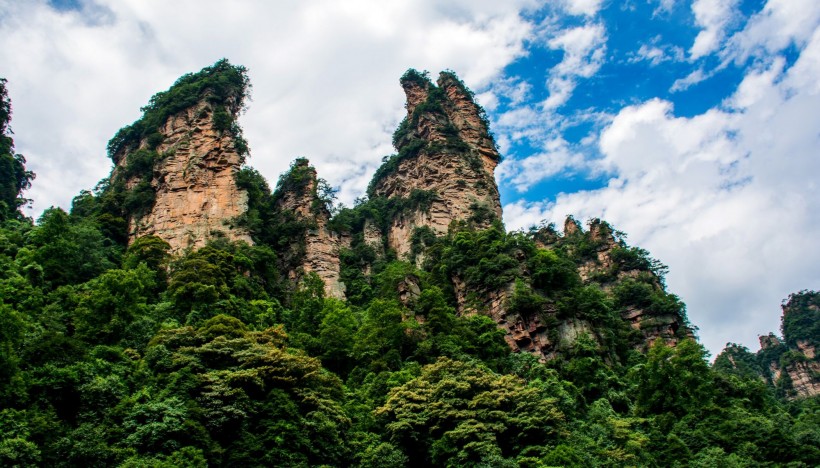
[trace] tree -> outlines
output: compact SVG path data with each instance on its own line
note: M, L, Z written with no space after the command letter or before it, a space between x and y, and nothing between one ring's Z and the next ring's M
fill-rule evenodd
M412 465L460 466L503 461L504 458L514 457L529 446L542 445L555 439L563 430L563 414L555 407L554 400L543 394L538 387L526 385L521 379L508 375L496 375L477 364L439 358L436 362L423 368L421 376L389 392L387 402L375 412L384 423L392 443L403 450Z
M7 80L0 77L0 221L22 216L18 211L19 207L25 204L27 200L21 196L23 190L30 188L31 182L35 176L33 172L26 170L25 166L26 160L21 154L14 154L14 142L10 135L12 133L9 125L11 119L12 109L6 86Z
M638 372L636 410L640 415L671 413L679 417L706 406L713 400L712 374L706 361L707 351L692 339L683 340L674 348L667 345L659 338L649 350L646 362Z

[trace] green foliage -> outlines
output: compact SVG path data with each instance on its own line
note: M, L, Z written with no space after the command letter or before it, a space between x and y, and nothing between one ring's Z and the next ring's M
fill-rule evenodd
M649 271L611 283L611 294L594 283L582 283L570 255L558 244L551 250L538 249L529 235L504 232L498 223L482 231L461 224L441 238L419 229L417 239L427 270L419 270L413 263L396 261L355 239L347 253L348 270L370 266L357 301L324 298L324 285L317 275L306 275L285 293L279 258L269 246L219 241L172 259L166 242L154 237L139 238L123 253L102 234L95 213L103 199L89 193L77 198L71 216L57 209L47 211L36 226L20 220L0 224L0 458L4 464L63 466L232 466L236 465L487 466L608 466L813 465L820 432L816 404L807 401L785 405L754 373L754 361L743 347L729 347L710 369L701 346L686 340L673 349L658 342L645 357L632 350L637 334L620 317L621 308L638 305L656 313L675 309ZM540 317L561 356L546 364L530 353L511 354L494 319L482 315L458 316L450 278L455 275L480 292L515 284L506 313ZM347 212L349 227L378 222L387 200L366 202ZM562 322L576 332L552 335ZM261 197L270 197L265 185L255 184Z
M108 245L103 235L92 222L72 223L67 213L58 208L52 208L45 211L29 236L27 249L18 253L18 261L23 262L27 268L35 268L42 271L42 279L48 284L54 287L62 285L80 283L91 279L119 263L119 248Z
M221 59L212 66L204 68L200 72L187 74L178 79L171 88L166 91L155 94L146 106L142 108L143 116L134 123L119 130L108 144L108 154L116 163L124 152L135 148L141 140L147 139L149 151L155 149L162 141L159 129L169 117L179 112L192 107L205 98L215 109L213 119L218 130L231 130L236 140L238 151L242 154L247 151L247 145L242 137L238 127L233 122L233 116L242 109L243 101L248 95L250 85L245 67L232 65L225 59Z
M691 339L687 339L678 344L675 348L669 347L660 340L656 341L649 351L646 364L638 372L638 385L636 401L637 413L642 414L661 414L669 412L679 417L697 410L709 404L715 396L708 364L705 360L707 353L703 347Z
M617 304L622 307L633 306L644 310L653 315L658 316L668 315L682 317L684 316L684 306L677 296L666 292L658 285L653 283L653 277L636 278L628 278L620 282L615 286L614 293Z
M797 342L801 341L812 347L820 347L820 292L804 290L798 293L790 295L783 307L784 311L781 327L784 339L787 345L793 348L797 346Z
M620 245L613 248L609 254L616 268L620 271L628 271L635 270L652 272L662 282L665 275L668 271L667 267L657 260L650 257L649 252L644 249L637 247L629 247Z
M376 410L376 415L383 420L391 441L405 453L413 465L463 466L484 463L516 456L527 446L545 443L558 437L563 431L563 415L555 406L553 400L543 395L538 387L527 385L517 377L496 375L478 365L441 358L434 363L424 367L421 376L391 391L385 404Z
M251 333L237 318L216 315L195 329L188 327L162 331L152 342L147 353L148 362L156 373L170 377L181 372L192 372L196 385L185 392L195 397L195 411L171 424L183 432L168 432L160 439L144 439L144 443L162 443L157 449L166 452L196 441L189 438L204 429L203 436L220 443L225 449L222 462L230 465L258 460L267 465L329 463L345 457L342 435L350 422L339 405L342 394L341 381L321 368L319 361L282 348L286 337L281 327ZM172 379L167 381L166 391L175 392ZM162 424L169 424L169 417L162 417ZM138 405L130 411L140 410Z
M392 222L440 201L436 193L416 189L405 198L370 197L336 213L328 225L351 243L339 252L347 300L325 298L323 280L313 272L288 278L303 259L305 233L317 226L311 218L280 209L289 196L307 196L314 216L331 211L334 193L302 158L280 180L275 194L259 172L245 167L236 173L236 184L248 193L249 212L232 222L247 227L256 245L219 240L172 257L168 243L154 236L128 240L127 223L151 207L161 120L205 98L209 103L200 117L210 115L217 130L240 137L234 120L248 89L244 69L221 62L155 96L142 119L112 139L112 155L130 155L113 178L74 198L70 215L57 208L46 210L36 224L16 212L31 177L13 151L8 124L11 107L0 79L0 208L6 210L0 218L0 465L7 466L700 466L815 466L820 456L820 416L817 397L787 402L780 398L794 393L787 373L774 385L760 378L774 361L783 368L809 359L794 348L799 342L817 346L817 292L805 291L792 295L784 306L783 341L755 354L730 343L710 368L703 348L692 340L658 340L645 355L640 350L656 325L686 324L683 304L663 284L664 267L601 220L592 220L589 230L561 236L550 225L525 233L506 233L499 220L490 221L487 208L476 204L473 220L453 223L445 236L423 226L412 229L410 261L397 261L384 236ZM427 88L429 96L393 135L400 157L414 157L424 151L459 155L460 170L477 170L479 162L446 119L448 100L424 73L410 71L401 79ZM554 354L510 353L506 331L495 322L519 320ZM431 118L444 141L430 146L415 134L422 118ZM622 318L640 308L642 330ZM447 72L439 80L452 80L469 97L472 93ZM481 312L501 306L492 319Z
M523 248L534 247L517 233L505 233L502 225L497 221L485 230L473 230L469 229L461 230L455 233L449 246L445 247L442 253L442 263L449 273L460 278L472 287L481 290L495 290L508 283L521 274L520 264L515 258L517 252Z
M580 284L580 280L574 263L563 255L561 251L538 249L532 255L528 256L527 263L533 287L550 294L554 294L554 292L569 289Z
M268 247L262 246L251 247L242 242L231 243L224 241L213 241L201 249L187 254L173 262L170 267L167 295L174 312L174 317L181 323L196 324L217 314L228 314L239 318L248 323L259 323L262 319L258 314L266 314L266 309L259 310L249 303L253 300L269 300L278 290L279 274L276 268L276 256Z
M76 328L76 336L89 343L113 344L127 338L132 338L132 346L138 346L141 337L129 337L133 332L132 326L138 317L146 314L150 292L154 289L155 275L144 264L135 269L129 270L110 270L84 284L77 292L79 301L75 313L74 324ZM149 336L154 334L152 329Z
M412 68L410 68L404 73L400 79L400 82L403 87L407 86L412 83L417 86L424 88L433 85L429 77L429 72L425 70L425 71L420 72Z
M6 86L7 81L0 77L0 222L7 219L23 217L17 209L29 201L22 197L22 191L29 188L35 176L33 172L26 170L25 166L26 160L22 155L14 153L14 143L11 134L10 123L12 110Z
M750 379L756 379L763 378L767 373L757 356L753 354L745 347L735 343L727 343L725 348L716 358L713 364L713 369L717 372L723 374L735 375L741 378Z

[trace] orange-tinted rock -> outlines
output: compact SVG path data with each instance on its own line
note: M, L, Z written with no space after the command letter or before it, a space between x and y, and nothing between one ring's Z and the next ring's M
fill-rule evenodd
M129 220L129 235L131 241L141 236L156 235L170 244L174 254L189 247L198 248L204 246L207 240L217 237L253 242L247 232L230 224L233 219L247 211L247 194L237 187L234 178L242 163L242 158L235 148L232 134L215 129L212 118L213 108L208 102L202 101L196 105L169 117L160 130L165 140L155 149L161 158L155 165L151 185L157 196L151 211L139 218L131 216ZM115 158L118 163L116 170L120 170L127 164L130 154L126 153ZM144 148L148 145L143 141L139 147Z
M782 306L784 336L782 340L772 333L760 337L761 353L765 352L774 359L766 364L769 372L768 380L785 390L787 399L808 398L820 394L820 365L815 346L819 337L814 335L813 329L809 323L816 322L820 308L820 292L803 291L789 296L788 302ZM792 318L791 326L786 324L788 318ZM793 314L798 316L795 321Z
M340 266L339 249L345 241L339 234L332 231L328 228L330 214L324 204L317 197L316 190L318 182L315 169L309 165L308 161L303 159L298 161L292 170L299 170L306 171L307 175L305 184L294 190L288 190L278 194L279 198L276 205L276 210L292 212L302 219L308 221L309 227L305 234L305 248L303 257L298 267L287 274L293 279L297 279L304 273L315 272L324 282L326 296L344 300L345 287L340 278Z
M451 221L475 219L476 208L496 218L501 219L501 206L497 187L494 178L494 171L500 158L480 110L462 84L452 74L442 73L436 90L432 83L421 84L417 81L404 82L403 87L407 96L407 134L396 143L400 152L409 145L424 145L418 154L402 159L393 171L374 183L373 195L391 198L407 198L416 190L431 191L436 195L429 206L402 213L392 221L387 234L388 246L396 251L400 258L406 258L410 251L410 238L415 227L428 226L438 235L446 234ZM436 105L421 109L421 104L429 104L428 99L436 99Z

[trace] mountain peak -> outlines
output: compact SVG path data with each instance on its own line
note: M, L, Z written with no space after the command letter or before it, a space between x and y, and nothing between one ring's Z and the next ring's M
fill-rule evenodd
M232 65L223 59L197 73L185 74L170 88L153 96L139 120L119 130L108 144L109 155L116 164L107 190L114 192L114 197L122 200L122 215L128 222L128 235L131 240L147 235L156 235L169 243L174 253L189 247L202 247L210 239L220 237L251 242L250 236L243 230L229 224L247 210L247 194L236 186L235 176L249 150L236 120L248 91L249 83L244 67Z
M402 76L400 82L407 96L407 115L394 134L393 142L398 153L389 157L377 171L368 189L369 196L393 199L408 199L421 192L429 194L430 205L407 211L394 219L388 233L388 244L401 257L409 253L411 233L414 229L425 227L440 235L446 233L452 221L467 221L479 226L488 226L493 219L501 219L501 207L498 189L494 177L494 171L500 159L482 109L475 102L472 94L452 72L442 72L435 86L426 74L411 69Z

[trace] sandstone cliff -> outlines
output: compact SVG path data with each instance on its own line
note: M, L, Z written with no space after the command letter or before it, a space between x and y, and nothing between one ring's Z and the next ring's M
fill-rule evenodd
M538 248L553 251L559 251L574 264L565 265L576 277L579 284L601 293L614 313L618 313L622 329L612 330L619 325L611 319L605 323L582 316L567 316L554 300L532 291L533 273L527 269L528 255L520 251L515 259L522 266L517 273L518 279L494 289L473 290L459 277L453 279L458 309L461 314L481 313L492 317L505 333L505 339L512 350L532 353L544 360L549 360L572 349L579 338L585 335L601 346L607 347L613 333L622 335L637 350L644 351L659 338L669 346L674 346L683 338L694 338L693 330L686 324L683 306L676 297L665 292L658 268L641 249L630 248L616 238L612 229L607 223L596 219L590 220L589 231L584 231L578 222L571 217L566 220L563 236L550 226L530 234ZM535 301L536 306L520 307L517 303ZM589 298L573 298L581 303Z
M331 220L323 183L306 159L297 159L272 194L262 176L251 169L240 170L247 147L235 122L247 87L243 69L221 62L194 75L186 75L167 92L155 95L141 120L117 133L109 148L116 165L111 184L122 197L131 239L152 233L169 242L175 254L187 248L198 248L214 237L257 242L275 250L279 271L294 284L310 273L323 280L327 297L365 301L372 292L372 277L396 256L424 269L427 257L437 262L459 315L482 314L490 316L503 331L511 350L533 353L546 361L571 350L586 335L603 350L618 342L642 350L659 338L671 346L693 334L686 324L682 304L662 287L662 274L642 250L628 247L604 221L592 220L586 232L573 218L567 220L562 235L550 227L528 234L506 233L500 221L502 212L494 171L500 159L483 112L462 82L450 72L441 73L435 85L423 74L410 70L401 78L408 113L392 138L398 154L386 159L368 188L369 200ZM442 242L454 248L464 234L468 244L485 246L456 258L443 259ZM407 306L421 293L418 282L408 280L399 284L398 299ZM544 276L558 275L563 279L544 280ZM598 304L589 311L586 302Z
M318 194L319 182L316 172L306 159L297 159L288 173L283 176L274 196L274 210L286 216L293 216L304 228L297 239L292 240L299 247L290 253L293 257L288 274L291 279L298 280L305 274L312 272L324 281L326 297L344 299L345 286L340 279L340 267L339 250L342 243L341 234L331 231L328 227L330 213Z
M788 398L806 398L820 394L820 360L817 354L817 348L820 342L820 293L804 291L790 296L788 301L783 306L782 328L783 336L782 340L772 334L760 336L761 349L758 353L766 380L772 383Z
M441 73L436 86L424 75L411 70L401 80L407 99L407 116L394 135L394 144L399 153L386 161L376 174L369 190L369 195L391 198L410 198L414 192L423 191L433 194L432 200L425 206L403 211L391 220L386 234L388 247L394 249L400 258L406 258L411 248L410 241L414 228L427 226L437 235L445 234L451 222L455 220L473 220L480 226L486 226L491 218L501 219L501 211L498 190L494 180L494 170L500 159L481 109L474 101L472 94L454 74L447 72Z
M241 108L247 85L244 68L232 66L224 60L198 73L184 76L170 89L153 97L142 119L121 130L108 146L116 166L112 178L116 182L125 182L125 206L130 242L140 236L155 235L168 242L175 254L186 248L200 248L211 238L221 237L252 242L246 230L231 225L232 221L247 210L247 194L237 187L234 176L243 162L243 155L247 150L235 120Z
M250 237L244 230L231 226L230 221L247 211L247 194L236 186L234 175L243 162L235 148L232 136L215 129L212 120L213 108L204 101L195 106L170 117L160 130L165 140L155 149L160 159L154 164L151 186L156 192L154 205L144 216L129 216L129 233L131 241L140 236L155 235L170 243L173 253L189 247L198 248L204 246L208 239L224 236L232 240L241 240L251 243ZM119 169L128 164L130 153L126 153L120 158ZM131 178L127 184L132 187L139 182Z

